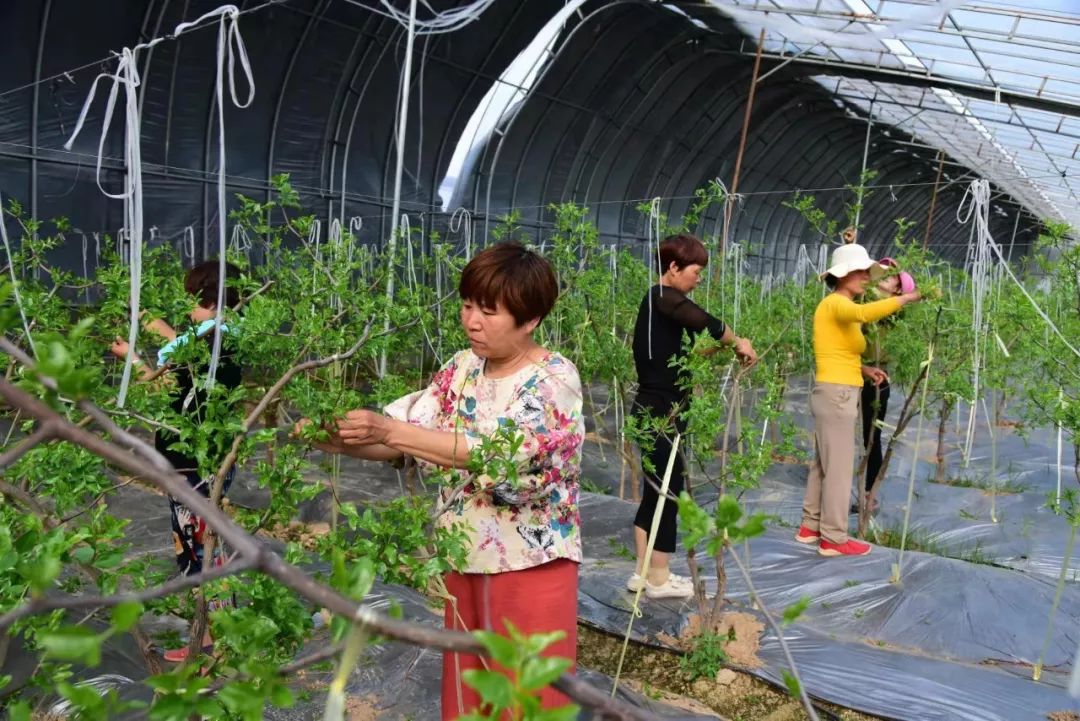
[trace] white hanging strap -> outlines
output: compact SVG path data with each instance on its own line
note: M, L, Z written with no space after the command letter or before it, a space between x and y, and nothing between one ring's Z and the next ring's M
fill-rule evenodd
M84 291L85 300L89 305L90 299L90 280L88 259L89 249L89 238L86 233L80 230L81 238L82 236L81 247L83 278L87 281L87 285Z
M194 261L195 255L195 234L193 226L186 226L184 231L181 248L182 259L185 253L190 260Z
M31 336L29 326L19 291L19 283L16 277L14 269L14 264L6 228L6 221L4 217L4 212L0 206L0 235L3 241L9 273L11 278L13 295L20 314L27 342L31 350L32 354L36 356L36 349Z
M452 213L449 223L449 230L454 233L461 232L463 240L466 262L472 259L472 215L470 211L464 207L460 207ZM541 248L541 254L543 254L543 248Z
M226 151L224 109L224 87L226 79L225 63L227 56L228 64L227 78L233 105L238 108L246 108L252 103L255 93L253 77L246 49L238 27L239 10L233 5L225 5L205 14L193 22L180 25L176 30L176 35L191 25L196 25L215 16L219 17L219 25L216 56L217 66L215 94L218 122L218 148L219 154L217 199L218 209L218 258L219 262L218 291L211 357L205 383L207 390L213 387L221 353L223 316L226 293L226 202L225 198L226 168ZM248 87L247 100L240 102L237 93L236 60L238 56Z
M355 251L360 237L360 233L363 227L363 218L360 216L354 216L349 219L349 241L347 251L347 262L352 265Z
M967 222L974 215L976 229L980 237L979 247L985 246L988 264L990 251L998 257L1002 270L1016 285L1048 327L1075 356L1080 357L1080 351L1068 341L1057 326L1028 292L1022 283L1016 278L999 246L993 239L989 231L989 218L990 196L989 182L985 180L974 180L970 185L958 208L957 216L961 223ZM962 213L967 206L967 214Z
M648 229L649 233L650 251L655 244L655 264L658 274L662 275L664 271L660 266L660 223L659 212L661 197L655 197L650 203L650 215ZM652 323L653 313L652 288L653 284L652 280L654 263L650 258L649 264L648 317L647 335L648 339L648 358L652 361ZM660 287L660 294L663 294L663 286L661 282Z
M246 254L251 248L252 244L245 228L241 225L237 224L233 228L230 238L229 245L230 250L234 252Z

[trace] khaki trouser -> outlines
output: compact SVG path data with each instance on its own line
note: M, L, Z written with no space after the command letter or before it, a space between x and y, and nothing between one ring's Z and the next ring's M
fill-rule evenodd
M822 538L833 543L843 543L847 541L849 506L856 452L855 439L855 426L858 416L860 387L828 383L816 383L812 392L810 405L814 423L815 457L810 469L804 502L802 523L810 530L820 531Z

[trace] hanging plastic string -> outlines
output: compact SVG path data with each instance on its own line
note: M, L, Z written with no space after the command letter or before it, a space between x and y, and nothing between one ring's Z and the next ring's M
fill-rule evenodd
M739 328L739 323L744 270L743 265L743 260L745 256L745 250L741 243L732 243L728 249L727 256L731 259L734 281L732 323L734 327Z
M90 304L90 280L88 260L89 248L89 238L85 232L77 230L81 235L81 249L83 277L86 282L86 286L84 290L85 303Z
M317 218L312 220L307 240L307 243L314 259L312 271L313 275L313 292L317 290L318 284L318 265L322 263L321 234L322 222Z
M478 0L466 6L453 8L442 12L434 12L434 17L427 19L415 18L416 35L428 35L455 32L478 20L484 11L493 4L495 0ZM402 12L389 0L380 0L382 10L356 0L347 0L352 4L392 19L396 21L404 27L409 27L414 14ZM433 10L428 3L424 2L426 8Z
M460 207L452 213L449 223L449 230L454 233L458 233L460 231L464 246L465 258L467 262L472 259L472 236L473 226L472 213L464 207ZM541 248L541 254L543 254L543 248Z
M989 214L991 193L988 180L974 180L970 185L958 209L957 215L959 222L964 223L974 216L981 245L985 243L987 250L997 256L1002 270L1019 289L1045 323L1050 331L1076 356L1080 358L1080 351L1064 336L1059 328L1039 305L1012 271L1000 247L993 239L989 230ZM965 207L971 198L967 214L962 216Z
M31 336L29 326L19 290L19 283L15 275L14 264L12 255L3 210L0 206L0 235L3 241L9 273L11 278L13 295L21 318L26 339L32 353L36 356L36 349Z
M348 231L349 235L348 242L346 260L351 268L354 260L354 254L359 242L360 234L363 227L363 216L354 216L349 218Z
M205 383L207 390L213 387L220 358L222 339L222 330L226 285L226 171L225 110L225 86L227 80L233 106L243 109L250 106L255 96L255 87L250 63L238 25L239 9L233 5L225 5L200 17L191 23L182 24L176 28L176 35L188 27L199 24L216 16L219 20L216 57L217 65L215 92L218 126L218 185L217 189L218 221L218 251L219 257L218 292L211 357ZM248 89L247 99L241 102L237 93L236 59L239 59ZM226 59L228 63L228 72L226 77Z
M130 237L127 228L122 227L117 231L116 238L116 252L122 265L127 266L130 262L130 255L129 251L130 243Z
M192 226L185 227L181 241L181 260L186 256L194 265L195 253L195 232Z
M129 277L130 281L128 346L116 406L123 409L131 379L139 324L138 320L141 284L141 257L143 233L143 221L140 117L138 107L138 89L140 81L137 65L137 52L162 40L158 39L148 44L122 50L114 73L101 73L94 80L71 135L64 145L64 150L70 150L83 127L101 80L112 80L104 112L96 162L95 181L105 197L124 200L124 228L117 234L118 252L122 262L126 256L130 262ZM102 184L101 171L104 150L121 86L124 92L125 140L124 164L126 169L124 190L120 193L108 193ZM129 239L130 253L125 253L123 247L125 239Z
M658 274L662 274L664 269L660 268L660 207L661 197L655 197L650 204L650 215L648 227L649 243L650 248L655 247L655 264ZM652 329L653 307L652 295L654 259L650 259L648 263L649 269L648 314L648 358L652 361ZM659 290L662 297L664 284L660 283Z
M407 31L403 68L398 89L399 102L396 109L396 159L393 192L391 225L389 241L389 256L392 264L396 254L396 245L399 228L399 215L401 207L401 191L405 158L405 145L411 84L412 66L416 33L416 20L417 0L411 0L408 20L405 24ZM392 269L387 275L386 296L388 308L393 302L395 274ZM384 350L379 359L378 374L380 378L385 377L387 368L387 357ZM384 320L384 332L388 333L390 329L390 316L388 312Z
M327 245L327 261L333 268L337 264L343 254L343 237L342 224L337 218L333 218L330 223ZM332 293L330 300L330 308L335 311L339 309L341 304L340 297L337 293Z
M252 243L245 228L242 225L238 224L233 227L229 242L229 250L234 253L243 254L250 262L250 251L252 247Z

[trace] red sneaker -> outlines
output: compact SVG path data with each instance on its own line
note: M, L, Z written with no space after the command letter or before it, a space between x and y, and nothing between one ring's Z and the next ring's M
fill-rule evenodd
M817 543L821 537L819 531L814 531L801 524L794 538L798 543L808 544Z
M853 539L849 539L845 542L841 544L832 543L822 538L819 545L818 553L823 556L831 557L838 556L860 556L869 554L871 551L871 545Z
M163 659L167 662L172 663L183 663L189 658L189 649L187 645L179 648L166 650L162 655ZM213 644L202 647L202 652L207 655L213 653Z

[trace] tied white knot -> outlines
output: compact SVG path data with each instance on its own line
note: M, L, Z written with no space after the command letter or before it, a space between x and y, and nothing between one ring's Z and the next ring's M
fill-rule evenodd
M95 165L95 183L106 197L124 200L125 227L117 235L119 256L124 259L124 241L129 240L129 308L128 348L117 398L117 408L123 408L130 383L139 326L138 320L141 282L141 258L143 235L143 215L141 165L141 137L137 90L141 82L137 67L137 54L139 50L151 47L162 39L156 39L149 43L131 48L125 48L117 55L118 61L114 73L101 73L94 80L71 135L63 147L69 151L82 130L100 82L104 80L112 81L104 112ZM102 185L101 170L105 147L121 87L124 91L125 138L124 162L126 171L123 192L111 193Z
M208 389L213 387L220 358L222 338L221 333L226 292L226 213L225 190L226 175L225 108L224 86L227 78L233 105L241 109L249 107L256 93L249 59L238 25L239 10L233 5L225 5L203 15L191 23L182 24L176 28L176 35L193 26L218 16L219 24L216 55L217 65L215 94L218 124L218 148L219 152L217 197L218 205L218 259L219 263L218 286L211 356L204 387ZM241 102L237 93L236 61L238 57L248 88L247 100ZM226 76L226 58L229 70Z
M461 232L464 244L465 255L466 261L471 260L472 256L472 228L473 224L471 211L463 207L460 207L452 213L449 223L449 230L454 233Z
M138 53L176 36L215 17L219 19L216 91L219 126L219 182L218 187L219 245L219 289L212 355L206 385L212 386L220 352L220 329L225 293L225 173L224 106L225 64L227 58L229 87L234 105L240 108L248 107L254 99L254 86L250 63L238 26L239 9L234 5L224 5L191 21L176 26L172 36L158 38L118 52L115 72L99 74L92 84L73 131L63 148L70 150L83 128L100 82L112 81L103 116L96 160L95 182L106 197L125 200L125 227L119 235L129 240L130 288L129 346L117 400L118 407L123 408L130 382L138 330L143 236L143 214L141 164L141 132L137 90L141 83L137 61ZM109 193L102 184L101 173L104 150L121 88L124 92L125 136L124 164L126 173L123 192ZM241 103L238 95L236 65L238 58L248 86L248 98Z

